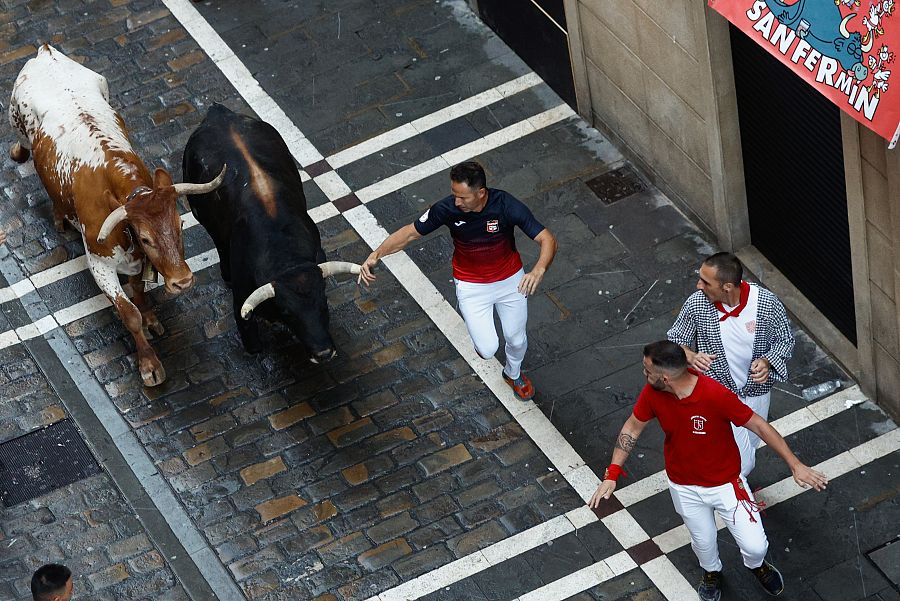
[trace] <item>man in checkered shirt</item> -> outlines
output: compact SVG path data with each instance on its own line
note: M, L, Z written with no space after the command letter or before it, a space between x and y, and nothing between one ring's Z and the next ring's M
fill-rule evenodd
M699 270L698 290L687 299L666 337L684 348L691 368L710 376L732 391L764 419L768 418L771 390L775 382L787 380L786 361L791 357L794 341L785 309L776 295L764 288L742 280L743 269L739 260L731 253L719 252L705 259ZM734 435L741 454L741 474L746 477L755 466L755 454L759 438L744 427L734 427Z

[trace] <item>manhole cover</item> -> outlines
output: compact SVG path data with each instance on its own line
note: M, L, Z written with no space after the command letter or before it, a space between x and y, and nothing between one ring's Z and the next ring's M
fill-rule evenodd
M65 419L47 427L0 444L0 499L5 507L11 507L100 472L99 467L71 420Z
M644 184L633 170L627 166L623 166L587 181L586 184L600 200L607 204L611 204L621 199L646 189Z

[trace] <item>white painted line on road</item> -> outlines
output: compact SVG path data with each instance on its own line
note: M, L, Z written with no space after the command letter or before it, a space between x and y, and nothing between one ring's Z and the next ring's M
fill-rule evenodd
M420 134L497 102L543 82L535 73L529 73L515 79L470 97L371 138L359 144L333 154L326 159L335 170Z
M566 515L560 515L546 522L537 525L524 531L493 544L480 551L491 565L496 565L520 554L527 550L532 549L571 532L575 532L575 527Z
M518 601L563 601L583 591L600 584L637 567L636 563L623 551L605 560L600 561L572 573L566 576L523 595L519 596ZM614 571L614 567L621 571Z
M17 328L15 332L22 341L27 340L41 336L59 326L53 317L48 315L43 317L37 321Z

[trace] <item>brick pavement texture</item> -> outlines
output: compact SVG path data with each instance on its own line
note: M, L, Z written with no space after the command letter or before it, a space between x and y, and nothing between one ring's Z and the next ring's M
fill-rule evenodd
M29 585L32 572L45 563L63 563L73 570L76 598L94 600L144 599L186 601L187 596L131 509L105 472L58 489L28 502L0 510L0 600L31 600ZM17 346L0 350L0 383L2 398L0 405L1 443L67 417L62 404L24 347Z
M313 366L285 329L266 327L267 353L245 355L232 318L231 295L215 269L206 269L189 293L172 299L153 292L166 333L152 342L170 375L163 387L144 389L136 372L132 339L109 309L64 328L236 582L251 599L360 600L581 505L581 501L390 274L383 271L376 286L364 291L345 278L328 282L332 331L340 356L328 365ZM536 402L594 469L601 469L640 382L639 346L661 336L694 283L696 263L712 249L705 236L652 187L605 206L584 182L611 169L628 168L614 148L571 119L481 156L492 184L520 196L563 243L558 258L530 306L528 370L538 388ZM239 3L200 2L197 7L322 154L329 154L527 72L527 68L458 2L355 0L307 2L264 0L249 12ZM0 44L0 80L10 84L38 41L49 40L109 79L112 100L132 130L136 149L150 166L167 166L178 179L182 146L212 101L249 113L244 102L157 0L35 2L6 1ZM338 171L355 189L560 103L545 86L539 86ZM7 247L26 272L33 273L83 253L76 236L53 232L48 199L29 164L17 168L6 158L0 173L2 219L14 226ZM389 231L412 220L432 201L448 193L443 172L367 205ZM796 406L796 387L842 373L801 331L793 381L782 388L778 412ZM409 256L452 303L448 237L441 233L409 248ZM319 224L328 259L360 261L370 250L339 216ZM659 593L639 570L581 594L574 599L660 599ZM85 585L109 583L160 564L150 549L136 558L109 558ZM81 274L38 291L45 303L56 308L97 294L89 276ZM660 438L648 432L645 456L629 467L636 479L661 468ZM213 247L199 227L184 237L189 256ZM16 419L38 421L55 412L50 401ZM535 246L524 240L518 244L527 265L535 259ZM312 207L325 199L311 182L305 188Z

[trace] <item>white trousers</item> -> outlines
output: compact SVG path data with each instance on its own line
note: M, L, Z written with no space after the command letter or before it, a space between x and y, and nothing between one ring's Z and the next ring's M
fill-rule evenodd
M732 424L733 433L740 453L741 461L741 475L747 478L755 466L755 457L757 448L760 442L759 438L755 433L744 427L737 427ZM754 397L739 397L741 401L750 407L756 413L760 415L763 419L767 420L769 411L771 392L762 395Z
M722 567L717 544L717 528L715 520L715 513L719 515L732 535L741 552L744 565L749 568L761 567L768 548L768 543L759 513L752 514L757 522L752 522L744 506L738 504L733 485L729 483L715 487L692 486L675 484L670 481L669 486L675 508L683 520L690 534L692 548L702 568L707 571L721 571ZM752 493L747 488L750 499L754 498Z
M495 307L500 320L505 340L506 365L503 371L513 379L519 378L520 368L527 349L526 323L527 319L527 297L518 291L518 286L525 272L521 269L516 273L502 281L487 283L477 283L455 280L458 306L476 350L481 357L487 359L493 357L499 347L499 341L494 322L493 314Z

